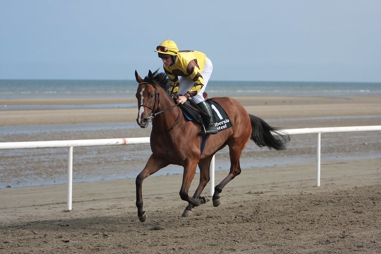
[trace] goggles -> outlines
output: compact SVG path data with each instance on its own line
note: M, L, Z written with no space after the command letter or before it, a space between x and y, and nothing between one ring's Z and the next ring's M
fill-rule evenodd
M165 54L159 52L158 55L159 58L166 59L170 57L171 57L171 55Z
M178 53L176 52L171 50L170 51L167 47L163 46L160 45L156 47L156 50L160 52L169 52Z

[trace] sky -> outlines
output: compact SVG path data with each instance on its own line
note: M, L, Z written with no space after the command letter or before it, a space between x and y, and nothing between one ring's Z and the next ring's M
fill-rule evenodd
M214 68L211 80L264 81L286 81L381 82L381 0L234 0L208 0L179 1L175 0L137 0L0 0L0 79L88 79L133 80L135 69L144 77L151 70L162 69L162 63L153 50L165 39L173 39L180 49L198 50L204 52L212 60Z

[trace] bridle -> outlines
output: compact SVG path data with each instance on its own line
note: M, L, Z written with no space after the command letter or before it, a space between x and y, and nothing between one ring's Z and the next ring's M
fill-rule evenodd
M154 96L155 98L154 105L153 107L142 104L139 106L138 110L140 110L140 107L145 107L151 110L151 114L148 118L149 122L150 121L158 115L163 113L168 110L173 108L179 105L179 103L173 105L160 111L156 112L155 111L158 105L159 97L159 93L156 87L148 82L140 82L139 85L148 84L154 87L155 91ZM168 131L172 130L177 123L180 115L180 110L179 113L176 119L174 124Z

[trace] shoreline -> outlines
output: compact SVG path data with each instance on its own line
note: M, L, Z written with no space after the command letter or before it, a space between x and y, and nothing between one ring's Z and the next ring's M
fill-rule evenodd
M378 103L381 96L336 96L332 97L312 96L232 96L232 98L236 99L243 105L281 105L285 103L293 102L296 104L302 104L309 103L318 104L335 103L333 104L342 103L348 101L356 103ZM0 99L0 105L36 105L47 104L45 105L60 104L64 105L71 104L83 105L90 104L109 104L132 103L136 103L136 98L126 98L120 97L122 98L56 98L24 99ZM220 96L213 96L209 98L218 97L222 97Z

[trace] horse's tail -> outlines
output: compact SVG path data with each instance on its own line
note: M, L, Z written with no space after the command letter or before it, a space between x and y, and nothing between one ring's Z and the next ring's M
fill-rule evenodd
M249 114L251 122L252 128L251 139L260 147L266 146L270 149L274 148L276 150L282 150L286 149L286 143L291 140L288 134L278 130L278 129L271 126L262 119L253 115Z

